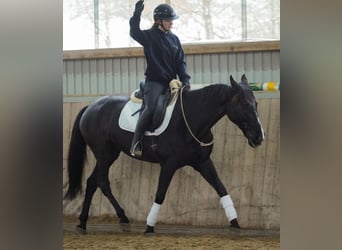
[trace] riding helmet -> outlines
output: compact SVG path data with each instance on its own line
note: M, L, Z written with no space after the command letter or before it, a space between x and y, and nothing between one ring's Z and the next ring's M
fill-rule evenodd
M179 18L174 10L170 5L166 4L160 4L155 8L153 13L153 17L155 21L159 19L164 20L174 20Z

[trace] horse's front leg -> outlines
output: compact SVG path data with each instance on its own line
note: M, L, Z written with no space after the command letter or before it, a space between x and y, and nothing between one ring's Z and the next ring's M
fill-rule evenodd
M200 173L207 181L216 191L220 197L220 202L222 206L224 209L226 216L230 223L230 227L239 228L240 228L239 224L237 220L237 213L234 206L233 202L230 196L227 192L226 189L219 178L214 165L211 159L210 158L204 162L200 163L195 166L194 165L194 169L200 172Z
M165 198L166 193L173 176L174 176L175 171L178 169L177 165L169 163L170 164L163 164L161 167L160 176L159 174L158 186L154 203L153 204L147 218L147 227L145 231L145 234L153 234L154 232L154 227L157 221L158 214L161 206Z

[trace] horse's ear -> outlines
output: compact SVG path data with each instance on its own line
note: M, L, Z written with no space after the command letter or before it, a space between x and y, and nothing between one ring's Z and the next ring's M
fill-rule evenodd
M245 85L248 85L248 81L244 73L241 78L241 83Z
M233 79L232 75L230 75L230 79L231 85L233 88L239 88L240 87L238 83Z

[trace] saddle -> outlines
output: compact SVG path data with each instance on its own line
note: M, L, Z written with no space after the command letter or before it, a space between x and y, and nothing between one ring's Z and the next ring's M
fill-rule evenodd
M157 105L153 116L152 124L150 124L150 128L149 131L154 131L162 124L167 108L167 106L171 104L175 100L177 91L181 88L182 84L179 80L173 79L175 80L170 81L169 86L169 87L163 94L158 97ZM138 113L142 112L145 106L143 100L144 94L144 90L145 80L141 81L139 85L139 89L136 90L131 94L130 99L132 102L141 104L141 108L132 114L132 116L136 115Z

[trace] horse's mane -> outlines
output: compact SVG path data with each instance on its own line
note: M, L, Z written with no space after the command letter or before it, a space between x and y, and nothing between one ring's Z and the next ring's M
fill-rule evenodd
M214 97L214 99L220 102L225 101L227 100L229 93L230 86L228 84L216 83L215 84L211 84L202 88L192 91L196 96L196 98L201 100L205 101L209 98L207 97Z

